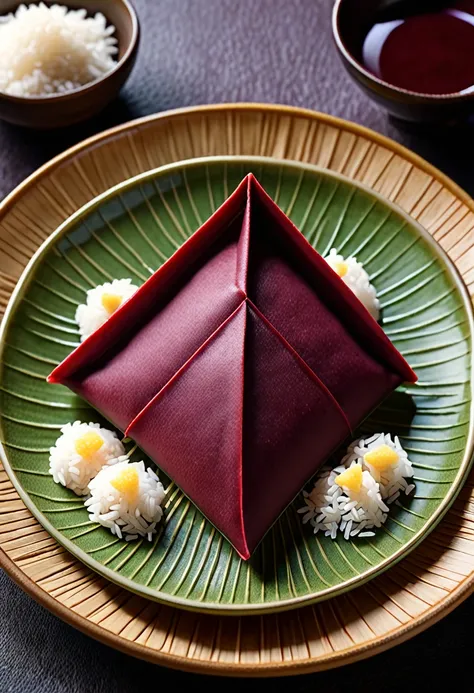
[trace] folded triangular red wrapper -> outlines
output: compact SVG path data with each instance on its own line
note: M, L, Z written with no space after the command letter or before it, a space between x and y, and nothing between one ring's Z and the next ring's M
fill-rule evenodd
M259 185L251 174L205 224L95 333L82 343L49 377L50 382L66 384L129 436L180 486L210 521L228 538L242 558L247 559L275 520L334 449L344 441L369 412L403 381L416 381L414 373L364 307Z

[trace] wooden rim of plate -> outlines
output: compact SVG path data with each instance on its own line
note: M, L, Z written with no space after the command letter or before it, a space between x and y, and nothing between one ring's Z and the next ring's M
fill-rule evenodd
M414 552L386 574L352 592L314 606L267 616L229 617L197 614L150 602L106 581L81 564L51 538L25 507L4 471L0 468L0 565L34 598L78 629L124 652L168 666L208 674L266 676L302 673L325 669L366 657L415 635L451 611L474 590L473 474L440 526ZM46 164L17 188L0 204L0 236L3 254L0 258L0 312L4 309L17 280L31 256L54 229L82 205L111 186L138 173L178 160L214 155L256 155L312 163L343 174L364 184L397 204L432 233L453 260L472 295L474 282L474 202L457 185L414 153L366 128L326 115L289 107L252 104L235 104L184 109L145 118L118 127L83 142Z

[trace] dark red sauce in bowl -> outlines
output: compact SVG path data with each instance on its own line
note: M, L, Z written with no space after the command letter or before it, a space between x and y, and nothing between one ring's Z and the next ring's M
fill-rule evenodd
M374 24L366 36L362 49L364 66L382 80L400 88L420 93L437 95L457 93L474 90L474 4L471 11L454 7Z

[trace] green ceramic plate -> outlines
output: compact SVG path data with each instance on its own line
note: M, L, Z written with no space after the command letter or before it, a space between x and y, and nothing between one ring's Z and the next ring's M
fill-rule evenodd
M28 507L46 529L75 556L109 579L145 596L193 609L243 613L286 609L339 594L378 574L413 549L438 522L455 497L468 473L473 450L470 379L472 315L469 299L456 270L428 233L388 202L342 177L313 167L258 158L226 158L187 161L141 175L97 198L64 223L33 257L14 293L1 330L1 424L2 456L7 471ZM242 562L232 548L181 492L161 475L169 489L162 532L153 543L120 541L103 528L89 522L82 500L54 482L48 473L48 452L65 422L99 420L97 413L65 388L46 384L45 376L80 342L73 314L89 288L112 278L129 277L142 284L219 205L250 170L322 255L334 247L363 261L382 301L384 329L419 375L418 385L401 388L365 422L362 432L388 431L399 434L415 466L415 494L392 509L389 520L373 539L336 540L314 535L296 511L304 504L300 495L270 531L250 561Z

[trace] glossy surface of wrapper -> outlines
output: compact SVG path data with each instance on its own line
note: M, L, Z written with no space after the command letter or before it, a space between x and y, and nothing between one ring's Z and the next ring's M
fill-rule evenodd
M269 527L315 471L380 401L403 381L416 381L416 376L366 310L250 174L207 222L101 327L56 368L48 380L67 385L135 440L181 488L245 558L249 557Z

